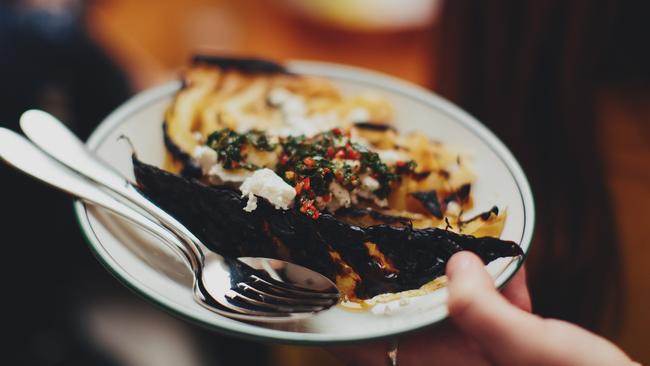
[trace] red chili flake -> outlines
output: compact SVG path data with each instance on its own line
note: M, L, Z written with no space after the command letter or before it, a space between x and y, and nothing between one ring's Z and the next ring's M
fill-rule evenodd
M308 157L307 157L303 159L303 163L308 167L310 167L310 168L315 166L315 162L312 158Z
M307 177L302 181L303 185L303 189L306 191L309 191L311 188L310 182L310 178L308 177Z
M305 182L301 181L297 183L295 187L296 194L299 195L302 191L304 183Z
M315 193L313 191L309 191L308 196L308 197L312 199L316 197Z
M287 164L289 159L287 155L286 154L282 154L280 159L280 163L283 165L286 165Z
M323 175L329 174L331 171L331 169L327 167L323 168L322 171Z
M347 145L346 150L346 155L348 159L356 160L359 159L361 154L357 151L356 151L349 145Z
M330 147L327 148L326 155L329 159L333 158L335 154L335 152L334 148L330 146Z
M402 161L397 161L396 164L397 167L400 168L404 167L406 164L406 162Z
M342 159L345 157L345 151L343 149L339 150L335 155L335 158Z
M305 213L306 214L314 219L316 219L320 216L320 212L318 210L314 205L314 201L312 200L305 200L299 209L301 213Z
M340 128L333 128L332 131L333 134L337 136L343 135L342 134L342 132Z
M331 193L328 193L322 196L321 197L324 202L327 203L331 201L332 197Z

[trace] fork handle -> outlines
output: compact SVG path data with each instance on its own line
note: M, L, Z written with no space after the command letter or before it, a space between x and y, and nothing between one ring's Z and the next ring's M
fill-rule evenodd
M116 193L129 202L153 217L183 240L188 247L201 262L204 258L205 246L182 224L152 202L141 193L125 178L118 172L92 153L80 139L61 122L49 113L38 110L28 110L20 117L20 124L23 131L32 142L52 157L71 169Z
M58 189L73 195L85 201L104 208L117 215L122 217L144 229L162 240L186 259L191 269L195 272L200 271L198 259L176 236L151 218L146 216L116 199L93 183L67 168L40 150L19 134L5 128L0 128L0 157L13 167Z

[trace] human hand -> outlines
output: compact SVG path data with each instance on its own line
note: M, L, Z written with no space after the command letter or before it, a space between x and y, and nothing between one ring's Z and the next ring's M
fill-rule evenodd
M468 252L461 252L452 257L447 266L449 299L448 304L451 321L434 328L400 339L398 355L399 364L404 366L437 364L444 365L631 365L635 364L616 346L605 339L567 322L551 319L544 319L530 313L531 305L525 279L525 270L521 270L503 290L501 294L495 289L493 280L478 257ZM385 343L334 348L335 355L354 365L385 365L387 347Z

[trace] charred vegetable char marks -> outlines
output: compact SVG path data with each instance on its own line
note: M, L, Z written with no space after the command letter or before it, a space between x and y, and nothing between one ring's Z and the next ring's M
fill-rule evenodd
M336 281L339 286L346 281L353 285L342 290L348 299L366 299L382 293L414 289L444 274L446 262L453 253L463 250L469 250L480 256L486 264L497 258L523 255L522 250L516 243L489 237L477 238L435 228L423 229L414 229L408 225L398 227L387 225L375 225L364 228L347 224L330 214L325 213L314 219L300 213L298 209L277 210L261 198L258 203L258 209L249 213L242 210L246 203L239 191L226 187L208 187L197 181L184 178L143 163L133 157L134 171L140 188L147 196L183 223L212 250L227 256L254 256L287 259L315 270Z
M269 60L254 58L224 57L205 55L195 55L192 59L192 65L200 65L202 64L216 66L223 70L236 70L243 73L250 74L283 74L292 75L284 66Z

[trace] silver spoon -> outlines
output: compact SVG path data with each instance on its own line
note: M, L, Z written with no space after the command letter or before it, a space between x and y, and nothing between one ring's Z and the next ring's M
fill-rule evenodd
M206 248L198 241L188 240L185 236L181 241L175 233L188 230L170 217L168 225L175 225L173 234L157 222L119 201L93 183L63 166L37 148L23 137L7 129L0 129L0 156L11 165L43 181L92 203L96 204L122 216L151 232L179 251L187 261L194 275L193 293L199 304L222 315L243 320L262 322L284 321L303 318L336 303L338 294L330 280L321 275L302 267L287 262L265 259L258 260L261 270L264 266L275 268L284 266L285 270L275 271L279 273L286 273L292 277L306 278L295 276L295 272L306 273L323 287L313 289L300 287L294 282L281 282L264 275L237 261L227 261L222 257ZM249 264L255 264L252 259L248 259ZM237 271L230 271L235 264Z

